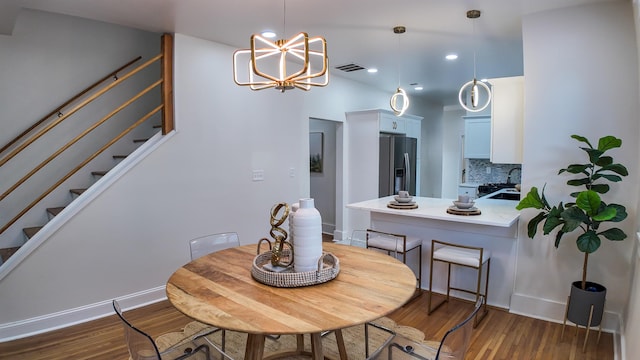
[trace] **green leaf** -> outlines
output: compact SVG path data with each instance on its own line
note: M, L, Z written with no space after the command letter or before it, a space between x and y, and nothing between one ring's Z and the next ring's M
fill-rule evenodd
M592 176L592 181L595 181L601 178L607 179L608 180L612 182L618 182L622 181L622 178L620 176L611 174L601 174L597 173Z
M611 219L615 218L616 214L616 209L612 207L606 207L605 209L596 214L592 215L593 220L600 222L607 221L611 220Z
M589 147L593 148L593 147L590 143L587 138L582 136L576 135L571 135L571 138L573 138L581 142L582 142L586 143Z
M613 158L610 156L601 156L596 164L597 165L602 167L607 166L613 163Z
M538 193L538 189L536 187L532 187L528 194L522 199L520 201L516 207L517 210L521 210L527 208L543 209L545 206Z
M569 180L567 181L567 185L576 186L580 186L585 185L590 183L590 179L588 178L583 178L581 179L575 179Z
M612 164L605 166L604 166L598 171L611 171L623 176L627 176L628 175L628 171L626 167L620 164L615 163L617 164Z
M604 231L598 234L603 236L608 239L614 241L619 241L624 240L627 236L621 229L617 228L612 228Z
M613 136L606 136L599 139L598 148L598 150L604 152L611 149L621 147L622 141L622 140L617 138Z
M597 214L601 203L601 199L599 195L595 191L591 190L587 190L580 193L576 200L576 205L581 209L585 211L588 216L592 216L595 214Z
M607 193L610 189L610 186L607 184L593 184L589 189L597 193L603 194Z
M545 235L549 234L552 231L558 226L562 225L564 222L561 215L564 210L563 203L561 202L556 206L552 207L547 214L547 218L543 227L543 231Z
M556 248L558 248L561 240L563 236L565 233L561 231L557 232L557 233L555 237L555 241L554 244Z
M591 163L598 163L599 160L601 155L603 154L603 151L601 151L596 149L584 148L580 148L582 149L588 153L589 157Z
M609 204L606 206L614 208L616 211L616 216L613 218L608 220L608 221L613 222L619 222L625 219L626 219L627 215L626 209L624 206L617 204Z
M599 247L601 243L600 239L596 233L592 231L587 231L579 236L576 241L578 249L582 252L588 253L592 253L596 251Z
M585 170L590 168L593 166L590 164L571 164L565 169L561 169L558 174L562 173L562 172L566 171L573 174L583 173L587 175L588 175L587 171Z
M530 220L527 226L528 228L528 234L529 238L533 238L536 234L539 223L546 218L547 214L546 212L540 212L539 214Z
M564 221L564 225L561 231L569 233L573 231L579 227L583 223L588 223L589 219L585 213L578 207L570 207L562 212L561 216Z
M564 220L559 216L555 214L549 213L547 216L545 223L543 225L543 233L546 235L550 233L557 227L564 224Z

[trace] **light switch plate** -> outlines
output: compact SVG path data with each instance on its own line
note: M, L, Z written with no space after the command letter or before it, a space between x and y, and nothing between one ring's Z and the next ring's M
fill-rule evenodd
M253 170L252 173L252 181L264 181L264 170Z

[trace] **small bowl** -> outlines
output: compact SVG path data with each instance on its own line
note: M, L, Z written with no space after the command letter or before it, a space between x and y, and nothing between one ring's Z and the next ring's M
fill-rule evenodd
M398 203L408 203L412 201L413 199L413 197L412 196L406 197L401 197L397 195L395 195L394 198Z
M473 207L474 203L473 201L464 203L466 202L453 201L453 203L457 208L462 209L468 209L472 207Z

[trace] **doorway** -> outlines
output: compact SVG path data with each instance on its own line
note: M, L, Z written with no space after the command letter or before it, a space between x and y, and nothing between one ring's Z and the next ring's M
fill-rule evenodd
M336 218L341 217L343 214L337 214L337 169L337 160L338 128L339 122L328 120L313 118L309 118L310 174L310 197L314 199L315 208L320 212L322 219L322 229L323 235L327 235L333 238L337 228Z

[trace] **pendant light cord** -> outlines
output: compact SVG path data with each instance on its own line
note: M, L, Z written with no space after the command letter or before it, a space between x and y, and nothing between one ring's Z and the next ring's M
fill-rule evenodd
M286 36L286 0L283 0L283 33L281 38L284 39L288 38Z
M473 67L474 65L473 75L474 81L476 78L476 52L477 48L476 35L476 23L475 19L472 20L473 28L472 26L473 32L473 42L472 40L473 46Z
M396 66L397 64L398 76L398 88L400 88L401 82L401 70L400 61L397 61ZM398 34L398 55L400 55L401 48L400 39L400 35L402 34Z

